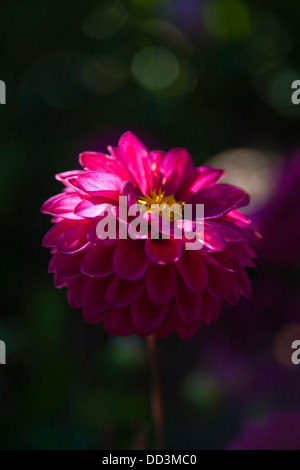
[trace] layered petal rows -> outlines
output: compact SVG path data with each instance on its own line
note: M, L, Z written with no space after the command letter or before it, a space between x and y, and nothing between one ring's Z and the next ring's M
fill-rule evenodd
M222 170L209 167L195 168L189 154L185 149L175 148L166 153L159 151L150 152L132 133L127 132L120 139L118 148L108 147L108 154L86 152L79 155L83 170L69 171L55 176L64 186L63 192L47 200L42 207L41 212L52 215L54 224L43 240L43 246L51 248L52 257L48 270L55 274L55 287L68 287L68 300L72 308L82 308L83 319L91 323L104 322L105 329L109 334L125 336L136 333L141 336L154 335L164 337L176 331L181 338L187 339L195 334L201 323L207 324L217 320L224 299L235 305L240 294L250 296L251 286L244 267L254 267L255 253L251 246L256 234L250 222L238 209L249 203L249 197L242 189L226 184L217 184L224 175ZM129 222L122 219L119 203L119 196L127 196L128 206L146 198L158 194L193 206L204 204L204 231L201 250L186 250L189 240L176 238L171 230L170 239L145 237L125 238L120 236L121 227L128 228ZM97 226L104 216L117 219L116 237L101 239ZM192 220L180 221L184 224L192 226L198 222L193 214ZM151 225L146 213L145 224Z

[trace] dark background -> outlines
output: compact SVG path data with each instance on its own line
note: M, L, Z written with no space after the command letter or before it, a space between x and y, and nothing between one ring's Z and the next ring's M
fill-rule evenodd
M291 365L291 341L300 338L299 301L299 237L298 181L300 162L289 172L291 156L300 146L300 108L291 103L291 83L300 77L300 7L296 1L262 0L164 0L92 1L88 0L14 1L0 3L0 79L6 82L8 104L0 106L0 141L1 282L0 338L7 345L7 365L0 366L0 448L58 449L123 449L141 447L146 440L148 449L153 447L149 399L150 381L147 351L144 339L107 337L101 325L85 325L79 312L68 307L65 290L54 289L52 275L46 274L50 253L41 247L41 240L50 226L50 220L38 212L44 200L60 191L60 184L53 179L55 173L78 168L78 153L84 150L105 151L107 144L116 145L120 134L131 129L151 148L187 147L198 165L212 161L229 168L236 184L247 185L254 198L250 209L266 239L259 247L258 271L252 272L253 296L250 301L241 300L237 307L224 307L219 324L202 328L192 340L185 342L174 335L160 342L161 369L166 406L166 447L172 449L211 449L228 447L251 421L265 423L273 413L300 408L299 381L300 367ZM285 242L279 237L275 249L266 253L282 219L288 211ZM298 442L300 449L300 427L292 432L299 437ZM280 184L284 170L289 176Z

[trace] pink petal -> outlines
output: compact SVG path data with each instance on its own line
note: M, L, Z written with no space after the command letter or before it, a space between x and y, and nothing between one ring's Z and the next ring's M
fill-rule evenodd
M75 208L74 212L81 217L93 219L104 215L110 206L114 201L107 198L102 197L98 196L99 197L91 197L80 202Z
M122 308L127 306L133 303L139 296L143 290L145 286L145 279L141 278L136 281L126 281L119 278L116 275L112 280L107 290L106 295L106 300L108 304L114 308Z
M193 172L194 166L192 159L190 155L185 149L181 148L174 148L167 153L163 159L160 170L161 172L160 182L163 190L166 191L166 194L174 194L180 186L185 179Z
M61 173L55 175L55 179L61 182L67 187L74 188L73 184L71 182L75 179L76 181L77 176L84 172L81 170L74 170L72 171L68 171Z
M151 181L149 185L149 189L152 190L155 188L158 190L159 189L160 179L160 172L161 164L166 154L166 153L162 151L156 150L157 151L153 151L149 152L150 163L149 164L150 169L151 173Z
M237 251L234 246L229 245L227 245L226 249L222 252L211 253L211 257L226 269L232 271L243 271L244 269L244 264L242 259L239 255Z
M233 243L249 243L254 238L250 234L236 225L228 221L224 220L213 220L213 221L205 223L205 228L211 228L218 231L222 236L226 242Z
M154 333L154 332L163 321L167 313L168 308L168 304L161 305L153 304L147 293L145 289L142 295L133 303L131 311L133 321L135 325L137 331L140 336L147 336Z
M128 180L129 178L125 168L121 160L117 158L113 155L107 155L102 153L96 152L82 152L79 157L80 164L87 170L111 173L118 176L124 180Z
M118 149L127 170L132 179L140 189L143 194L147 194L148 190L148 186L147 181L148 173L147 169L149 162L147 161L148 157L148 152L146 148L138 138L131 132L127 132L120 138L119 142Z
M204 324L208 326L212 321L217 321L218 317L219 317L222 304L222 301L215 298L207 291L206 291L202 294L203 298L202 309L201 313L201 317L204 323Z
M247 271L241 271L243 272L236 273L236 278L239 285L241 294L247 298L249 298L251 295L252 288L251 285L249 278L246 272Z
M106 276L114 272L113 265L113 256L115 248L115 245L98 245L89 248L82 259L80 266L81 272L89 276L94 277L101 277Z
M233 209L244 206L249 205L249 195L242 190L236 187L225 184L219 184L209 188L201 190L192 196L188 203L192 204L196 203L200 204L204 204L204 213L205 219L209 219L218 218L223 216Z
M78 253L72 254L65 255L67 254L56 253L52 258L49 265L49 272L56 272L60 277L68 279L74 278L80 274L80 268L79 270L80 262L83 255L83 251Z
M154 263L163 265L175 262L179 260L182 255L183 249L182 245L179 240L165 239L155 240L150 238L145 241L145 251L150 261Z
M44 238L42 242L42 246L47 247L55 247L58 241L58 240L62 234L63 233L75 224L78 223L70 220L63 220L60 222L55 224L47 233Z
M120 240L116 247L114 254L113 261L113 266L116 273L120 278L128 281L132 280L136 280L142 277L146 270L148 266L149 262L145 254L144 247L144 242L137 240L125 239L127 240Z
M83 318L87 323L94 324L104 321L109 312L109 310L108 308L100 312L92 312L92 314L89 310L83 309L82 312L82 316Z
M195 334L198 330L201 324L201 318L198 318L195 322L187 324L181 320L179 320L177 327L177 332L180 337L185 340L187 340L194 336Z
M88 230L90 226L90 222L82 221L76 223L76 224L69 228L63 233L59 239L57 244L57 248L59 252L68 254L69 253L74 253L79 251L83 249L88 245L87 234Z
M42 212L57 216L62 216L63 218L67 218L76 219L80 220L81 218L73 213L75 206L81 202L82 198L76 194L72 194L64 193L65 194L60 194L51 198L45 202L41 209Z
M116 309L111 310L105 319L104 323L104 327L107 333L111 335L128 336L133 335L136 331L135 326L132 320L131 315L131 307L126 307L128 308Z
M67 295L68 301L71 307L74 308L81 308L83 305L82 296L82 292L84 280L84 276L79 276L74 279L71 282Z
M221 270L211 265L208 266L209 278L209 288L212 293L218 298L220 299L224 299L228 296L229 292L229 286L226 274Z
M174 297L173 299L170 303L168 311L165 318L164 319L155 332L155 335L159 338L164 338L168 336L175 331L177 325L180 317L179 316L179 312L176 300Z
M96 172L89 171L81 174L77 179L77 186L88 194L92 196L102 196L111 197L114 199L118 199L119 194L121 191L122 185L124 182L121 178L115 175L111 174Z
M175 293L176 283L176 275L174 267L171 264L163 266L155 264L150 264L148 269L147 280L147 286L148 294L151 300L156 304L163 304L169 302Z
M215 229L213 225L208 225L205 221L204 230L204 240L202 240L205 247L209 249L210 251L214 251L218 252L224 250L226 246L226 243L221 233Z
M177 199L181 201L187 201L195 194L202 189L217 183L219 180L225 176L225 171L223 170L210 167L206 166L202 166L194 169L192 173L186 178L176 194Z
M179 309L180 315L183 321L188 324L194 323L200 317L202 298L202 294L195 293L189 290L185 283L179 280L177 284L177 301Z
M190 290L194 292L202 292L206 286L208 281L208 272L205 264L199 252L195 251L191 251L185 250L183 255L181 259L175 264L175 266L181 275Z
M95 323L101 321L108 308L108 304L105 300L105 296L107 288L111 280L111 276L107 276L102 278L96 278L86 277L84 281L82 292L82 296L84 313L84 319L91 323Z

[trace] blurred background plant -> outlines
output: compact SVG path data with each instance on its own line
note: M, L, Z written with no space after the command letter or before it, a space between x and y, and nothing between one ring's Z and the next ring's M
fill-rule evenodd
M101 325L85 325L79 311L70 310L64 292L55 290L47 273L49 253L39 246L50 223L38 213L42 202L60 189L52 174L74 168L79 152L86 150L104 151L108 144L116 144L121 132L131 129L152 148L187 147L197 165L208 164L226 168L229 182L245 187L253 196L250 212L265 237L259 247L258 271L252 272L253 295L250 301L241 300L237 307L224 307L219 324L202 329L187 343L173 336L160 342L163 384L166 401L166 447L173 449L205 449L230 447L233 441L245 446L243 438L236 440L249 421L258 420L272 423L272 414L284 409L288 421L290 408L299 408L300 366L292 366L290 345L294 339L300 339L299 254L299 156L290 157L300 146L300 108L291 104L291 83L300 77L300 10L296 2L273 0L72 0L60 1L13 0L0 3L0 43L1 77L7 85L7 104L0 107L0 199L2 226L2 255L0 337L7 345L7 366L0 366L1 448L83 448L118 449L151 447L149 387L149 367L144 340L137 337L124 338L107 337ZM266 446L282 445L265 424ZM300 442L291 438L290 445L296 447Z

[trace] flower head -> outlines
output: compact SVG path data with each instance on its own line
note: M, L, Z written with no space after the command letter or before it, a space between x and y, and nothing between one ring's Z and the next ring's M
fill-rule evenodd
M185 149L175 148L166 153L159 151L149 151L132 133L128 132L120 138L118 148L108 147L109 154L87 152L80 154L80 163L84 169L61 173L55 177L65 185L63 192L49 199L42 207L42 212L53 215L54 225L44 238L43 245L52 249L52 257L48 271L55 273L55 287L67 287L69 304L75 308L82 308L83 318L90 323L103 322L107 333L124 336L136 333L141 336L156 335L163 338L175 331L184 339L193 336L202 322L207 325L218 319L223 299L235 305L240 294L250 296L250 283L244 266L254 267L253 259L255 254L251 246L255 233L249 220L237 209L248 204L250 198L242 189L226 184L216 184L225 175L223 170L205 166L195 168L189 154ZM149 230L154 228L155 237L140 235L133 237L124 237L124 228L128 230L132 217L124 219L119 197L126 197L127 207L138 204L144 209L142 219ZM114 218L117 222L116 237L105 237L105 224ZM170 223L169 237L165 235L161 221L166 219ZM177 212L189 205L193 209L187 218ZM199 219L196 205L204 205L204 218ZM191 249L191 239L187 234L194 235L199 245ZM177 227L184 227L184 234L180 239L176 235ZM163 210L173 208L168 218Z

